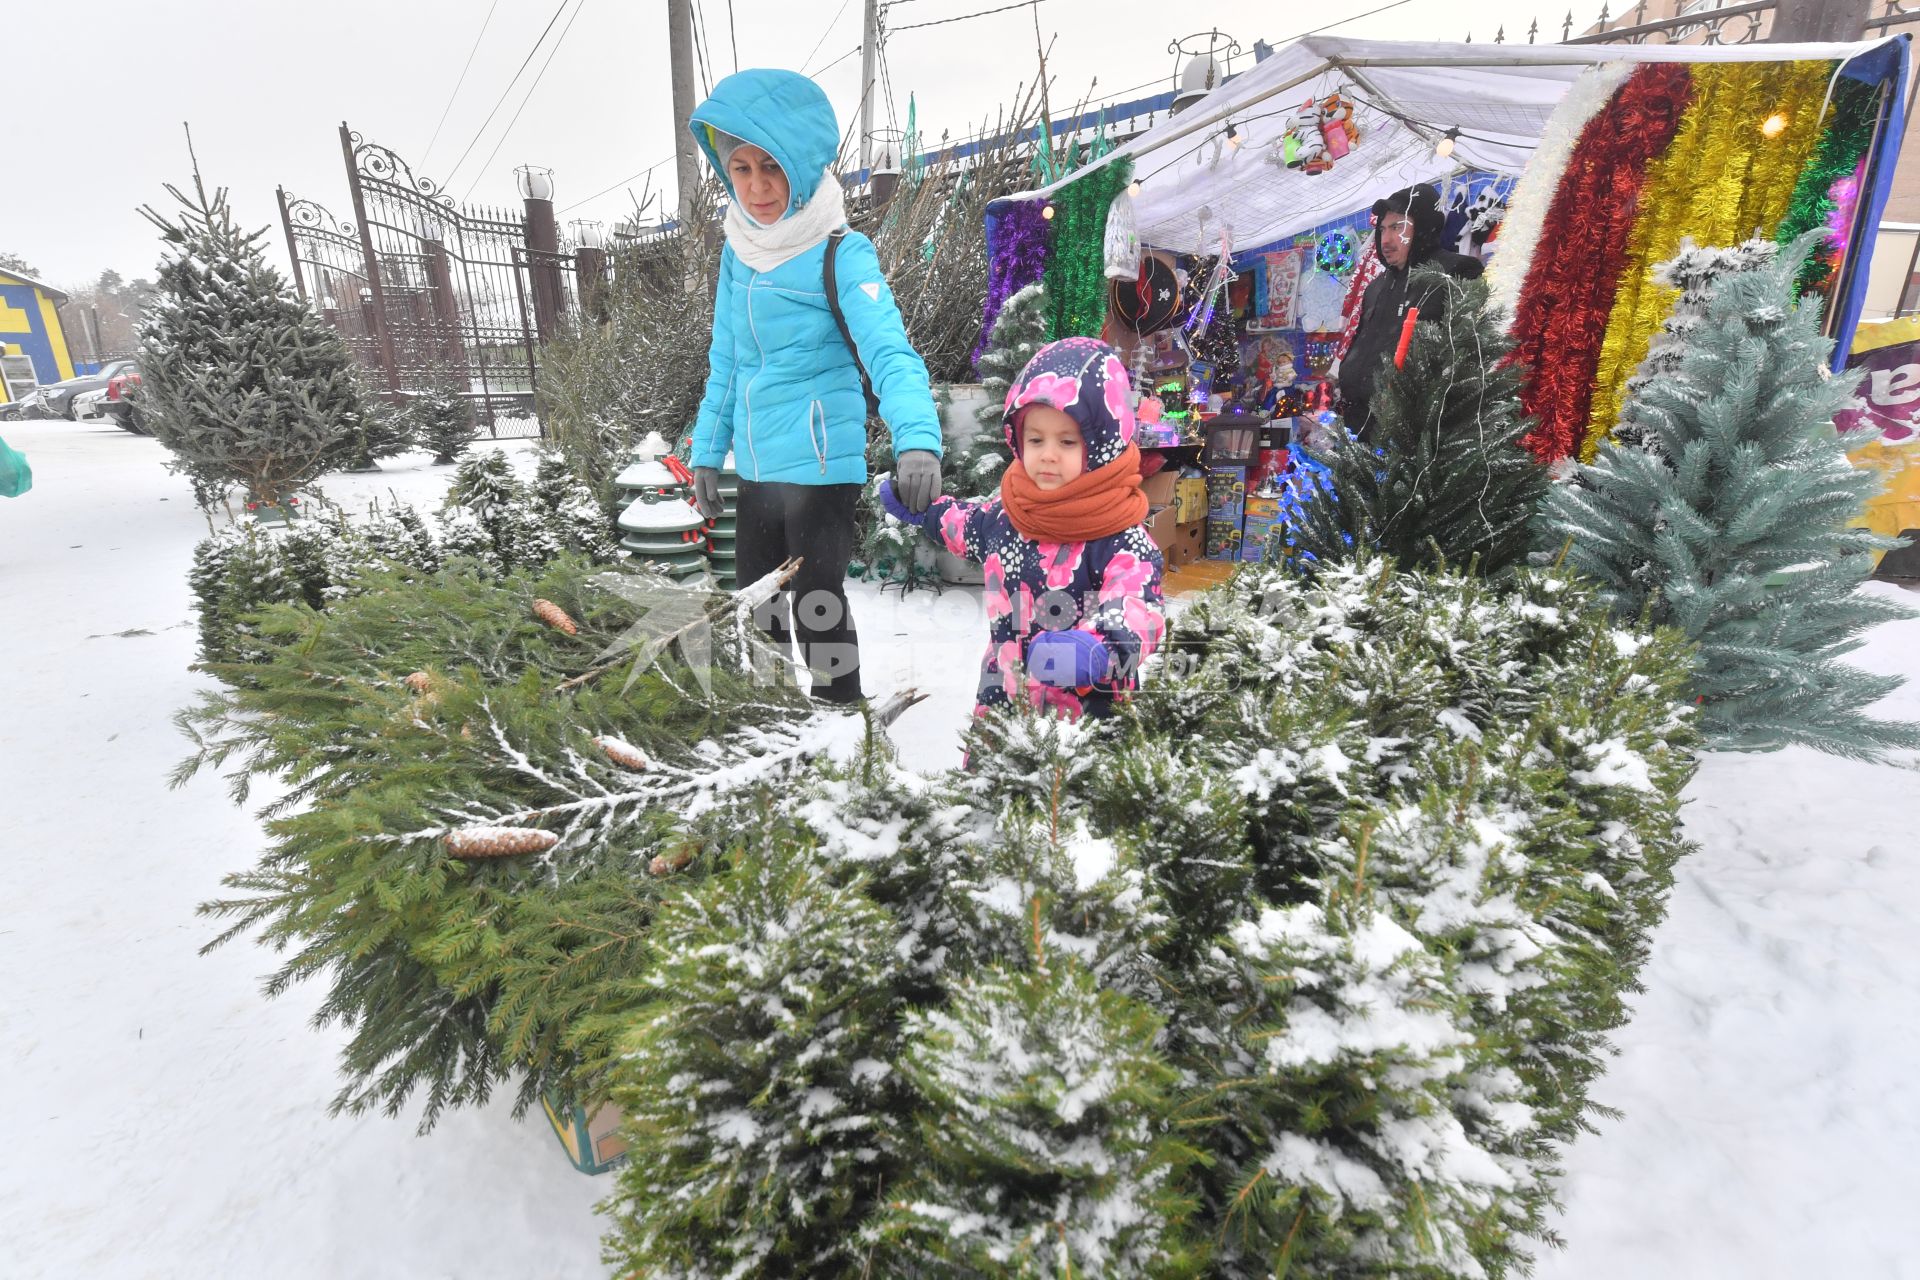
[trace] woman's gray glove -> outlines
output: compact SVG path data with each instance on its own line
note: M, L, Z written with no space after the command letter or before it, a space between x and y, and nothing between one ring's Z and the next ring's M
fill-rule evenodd
M894 490L901 503L915 515L923 514L941 491L941 469L939 456L931 451L915 449L904 452L897 456Z
M708 520L718 519L724 512L724 505L720 492L720 473L716 468L698 467L693 470L693 487L695 503L701 515Z

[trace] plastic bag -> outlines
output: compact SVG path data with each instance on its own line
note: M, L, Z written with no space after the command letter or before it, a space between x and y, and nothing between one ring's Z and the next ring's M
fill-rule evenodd
M27 492L32 487L32 473L25 457L0 438L0 496L17 497Z

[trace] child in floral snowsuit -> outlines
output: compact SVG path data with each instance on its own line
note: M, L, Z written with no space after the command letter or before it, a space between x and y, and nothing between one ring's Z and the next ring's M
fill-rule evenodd
M922 516L909 513L884 480L879 495L889 514L919 527L936 544L983 565L991 644L982 665L976 714L1019 697L1073 717L1107 715L1115 698L1135 686L1139 666L1162 642L1166 628L1161 588L1163 559L1142 524L1146 511L1129 385L1123 364L1110 347L1093 339L1074 337L1040 349L1008 391L1003 422L1015 456L1003 476L1000 498L972 501L937 498Z

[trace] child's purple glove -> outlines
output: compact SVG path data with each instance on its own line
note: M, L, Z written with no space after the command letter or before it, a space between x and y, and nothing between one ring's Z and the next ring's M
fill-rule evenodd
M880 481L877 491L881 503L887 514L905 523L918 527L922 525L927 513L913 514L894 492L892 476L886 476Z
M1110 655L1102 637L1084 630L1066 630L1055 632L1043 632L1030 642L1026 659L1029 675L1044 684L1062 689L1085 689L1102 681L1109 671Z

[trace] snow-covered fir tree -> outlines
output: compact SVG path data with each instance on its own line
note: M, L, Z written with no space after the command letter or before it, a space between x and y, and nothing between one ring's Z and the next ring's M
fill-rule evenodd
M592 490L574 469L570 460L556 450L541 454L528 493L529 500L553 534L560 550L573 551L600 561L610 562L616 558L618 550L614 520L594 498Z
M1510 347L1487 303L1487 287L1480 281L1462 282L1431 268L1417 273L1432 297L1444 298L1444 313L1416 324L1403 367L1388 369L1372 402L1373 427L1366 443L1348 434L1316 454L1329 470L1320 483L1300 485L1284 541L1290 558L1300 565L1349 559L1361 549L1393 556L1401 565L1477 562L1482 572L1495 573L1523 557L1528 550L1533 516L1547 486L1547 473L1519 443L1532 426L1520 411L1520 371L1505 359Z
M456 388L446 383L412 394L404 411L411 417L413 435L418 446L434 452L434 465L452 465L479 433L472 402Z
M685 900L702 931L667 944L663 963L692 1012L675 1013L663 987L611 1066L617 1095L642 1108L608 1259L695 1275L775 1276L811 1257L811 1275L1269 1277L1282 1262L1294 1274L1477 1277L1514 1272L1546 1218L1561 1145L1578 1130L1682 851L1678 797L1692 769L1683 642L1624 629L1566 578L1521 568L1498 584L1366 561L1302 579L1281 565L1251 569L1178 616L1140 694L1112 721L1068 723L1021 708L997 711L967 732L968 769L931 780L899 769L879 743L789 783L792 830L776 837L766 816L690 856ZM886 1138L788 1204L822 1207L817 1223L768 1202L801 1163L742 1162L835 1148L809 1138L829 1115ZM789 1057L784 1080L750 1065L840 1001L858 1001L869 1092L849 1089L841 1046ZM808 905L750 927L727 905L789 875L788 858L817 878ZM843 949L884 957L831 986ZM722 1101L702 1107L694 1080L710 1081Z
M1636 425L1637 443L1609 442L1572 483L1555 486L1541 514L1540 541L1546 554L1566 553L1568 567L1594 580L1617 613L1677 627L1700 647L1695 689L1701 701L1701 723L1715 746L1760 751L1796 743L1855 758L1878 759L1891 749L1920 746L1920 725L1876 719L1866 709L1901 684L1901 677L1870 674L1843 661L1871 627L1908 613L1893 601L1859 592L1875 552L1896 543L1853 525L1883 482L1876 472L1851 466L1832 419L1853 393L1850 384L1827 373L1832 344L1821 332L1819 300L1799 298L1794 280L1820 234L1814 231L1772 256L1710 277L1699 311L1622 413Z
M344 471L375 471L379 460L393 457L417 447L414 419L403 409L390 406L375 392L362 385L360 412L349 422L347 432L329 457L329 462Z
M173 466L194 480L197 497L207 506L232 485L242 486L249 503L274 507L329 467L340 443L361 423L367 409L356 383L350 356L340 337L294 293L280 273L266 262L261 244L265 231L242 232L234 222L223 187L209 193L196 170L192 194L167 186L182 208L173 221L144 206L141 211L161 231L165 253L141 330L142 406L152 433L173 455Z
M987 344L975 365L988 398L976 414L979 429L954 461L948 491L967 498L997 495L1002 474L1013 455L1005 439L1004 408L1008 390L1033 355L1045 344L1051 306L1044 283L1034 283L1010 295L997 316Z

